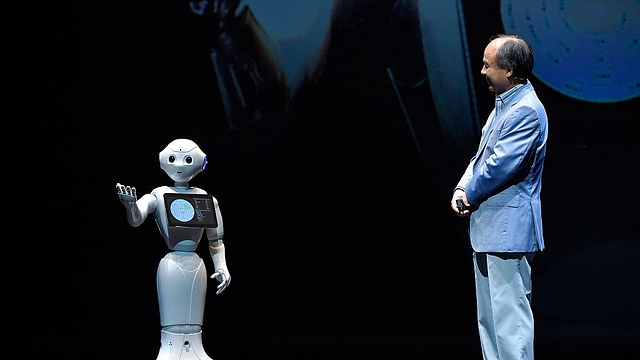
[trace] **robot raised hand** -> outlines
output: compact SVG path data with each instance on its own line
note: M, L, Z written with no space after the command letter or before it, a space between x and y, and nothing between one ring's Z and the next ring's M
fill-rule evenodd
M149 211L146 206L144 211L140 209L142 209L137 203L137 196L135 187L127 186L117 183L116 188L120 202L124 205L127 211L127 220L130 225L136 227L143 223ZM147 200L152 200L150 199L144 199Z
M125 202L129 203L129 202L137 200L137 196L135 187L127 186L125 186L119 183L116 184L116 189L119 196L121 202L125 203Z
M206 268L203 261L195 252L204 232L209 242L209 250L216 271L210 276L218 281L216 295L221 293L230 285L231 277L226 264L223 223L217 199L202 189L189 186L188 182L206 167L207 157L194 141L186 139L176 139L159 153L160 166L174 182L173 186L161 186L137 199L136 188L117 183L116 188L119 199L126 209L127 221L133 228L141 225L149 215L153 215L161 235L170 251L159 263L156 279L161 323L161 346L157 360L180 359L211 359L202 348L201 336L207 284Z

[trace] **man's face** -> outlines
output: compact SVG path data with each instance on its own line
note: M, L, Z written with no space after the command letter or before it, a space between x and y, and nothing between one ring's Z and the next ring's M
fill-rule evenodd
M485 76L490 90L497 94L503 93L513 87L510 78L512 71L511 69L499 69L495 61L495 56L500 46L504 43L504 39L495 39L488 44L484 51L483 64L481 74Z

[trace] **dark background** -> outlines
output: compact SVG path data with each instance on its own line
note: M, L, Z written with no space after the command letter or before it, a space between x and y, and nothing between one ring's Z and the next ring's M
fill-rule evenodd
M424 114L421 148L416 145L385 71L416 65L411 48L416 42L394 16L392 0L355 1L346 25L334 30L325 70L318 84L298 98L279 133L257 149L239 150L221 120L223 114L205 36L184 2L103 2L63 8L64 30L53 36L61 44L51 60L60 64L50 98L55 102L45 137L52 144L43 155L58 169L50 184L61 190L50 196L50 228L63 229L62 240L46 251L36 250L39 263L56 273L32 289L42 301L34 313L33 324L43 324L43 333L32 341L32 348L50 353L154 359L159 348L160 327L155 284L156 265L167 250L152 220L135 229L129 226L115 192L116 182L135 186L141 195L171 181L158 166L157 154L174 138L186 137L196 141L209 157L209 166L189 184L205 189L218 198L224 219L227 260L233 283L222 295L215 295L210 281L203 328L203 347L215 359L275 355L318 356L384 355L396 358L429 355L445 358L481 358L476 331L473 270L465 220L455 217L449 207L450 194L474 148L462 157L450 155L437 126L428 88L414 88L406 96L413 113ZM537 358L593 353L629 355L640 340L637 270L639 243L634 189L638 183L636 126L639 98L612 104L592 104L563 96L534 78L532 82L548 111L550 131L542 197L547 249L535 259L533 271ZM482 7L464 1L471 59L479 64L489 36L502 31L498 1L483 2ZM482 123L493 107L493 96L487 89L477 67L473 72ZM197 250L211 272L213 266L204 243Z

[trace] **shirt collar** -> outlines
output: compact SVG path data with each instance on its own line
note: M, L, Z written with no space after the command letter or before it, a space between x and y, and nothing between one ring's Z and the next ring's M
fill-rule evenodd
M500 94L496 95L495 103L496 113L499 113L503 108L510 100L519 89L525 85L523 84L516 84L515 86L508 90Z

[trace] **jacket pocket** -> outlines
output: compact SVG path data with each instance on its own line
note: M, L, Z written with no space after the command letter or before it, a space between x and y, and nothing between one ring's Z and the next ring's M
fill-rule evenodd
M516 208L520 206L520 198L517 194L509 193L501 193L493 196L488 199L485 203L486 206L490 206L511 207Z

